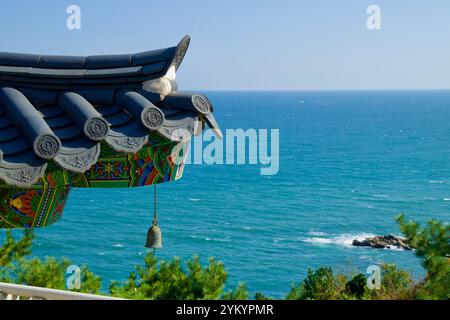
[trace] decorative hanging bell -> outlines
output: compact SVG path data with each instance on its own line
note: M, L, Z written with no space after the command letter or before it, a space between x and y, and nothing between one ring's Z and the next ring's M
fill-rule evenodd
M150 228L147 233L147 241L145 247L154 250L163 248L162 247L162 235L161 230L158 226L157 205L157 189L155 184L154 193L154 214L152 226Z
M153 225L148 231L147 236L147 240L146 247L150 249L161 249L162 247L162 237L161 230L157 225Z

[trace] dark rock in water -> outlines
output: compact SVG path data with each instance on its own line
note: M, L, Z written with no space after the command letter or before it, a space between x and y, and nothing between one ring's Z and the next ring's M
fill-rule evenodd
M399 249L412 250L412 249L409 245L405 239L391 235L385 236L376 236L371 238L367 238L361 241L355 239L352 244L353 246L366 247L370 247L378 249L390 249L394 247Z

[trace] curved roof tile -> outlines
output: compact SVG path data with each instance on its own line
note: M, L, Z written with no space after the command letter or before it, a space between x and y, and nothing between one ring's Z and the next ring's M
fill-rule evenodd
M57 88L72 89L84 86L92 88L94 86L115 88L115 84L121 84L123 88L140 88L140 83L144 81L158 78L166 74L170 66L179 67L186 53L191 39L187 36L175 47L133 54L117 55L104 55L83 57L75 56L51 56L7 53L0 53L0 84L5 85L20 86L26 88Z
M171 66L178 68L186 53L189 43L189 37L185 37L177 47L152 51L131 55L94 56L86 57L44 56L35 55L0 53L0 179L13 186L29 187L43 177L49 161L53 161L62 168L69 171L83 173L96 164L100 155L102 142L106 143L118 152L135 153L148 143L150 133L157 132L169 141L178 141L197 132L207 117L212 117L212 107L208 99L202 95L172 92L162 101L160 95L142 90L142 82L163 76Z

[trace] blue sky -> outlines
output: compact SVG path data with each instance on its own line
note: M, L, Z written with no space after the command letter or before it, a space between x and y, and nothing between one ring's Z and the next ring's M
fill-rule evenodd
M108 1L104 0L42 1L17 0L0 2L0 21L1 31L0 51L27 52L31 53L84 55L106 53L130 53L175 45L185 33L192 36L191 48L180 70L178 79L181 89L210 90L338 90L361 89L429 89L450 88L450 0L344 0L340 1L330 0L248 1L174 0L169 1L149 0ZM82 30L69 31L66 27L66 8L71 4L79 5L82 13ZM382 30L371 31L366 28L366 8L372 4L379 5L382 16Z

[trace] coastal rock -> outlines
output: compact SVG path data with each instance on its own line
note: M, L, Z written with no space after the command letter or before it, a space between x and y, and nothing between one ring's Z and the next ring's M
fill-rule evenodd
M352 244L353 246L364 247L369 247L379 249L389 249L394 248L408 250L413 250L409 245L405 239L391 235L387 235L385 236L377 236L369 238L362 240L354 240Z

